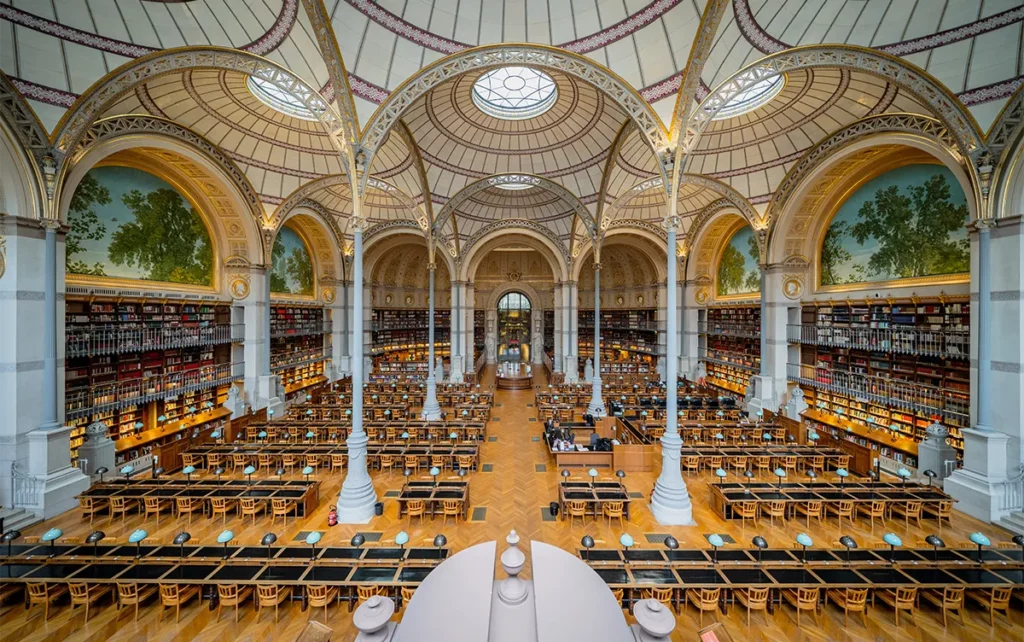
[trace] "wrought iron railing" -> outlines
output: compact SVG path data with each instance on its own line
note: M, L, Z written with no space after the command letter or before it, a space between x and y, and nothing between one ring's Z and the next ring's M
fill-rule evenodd
M710 323L703 321L698 324L698 333L703 334L722 336L728 336L750 338L760 338L761 334L760 327L744 324L722 323Z
M291 352L281 356L275 356L272 360L271 371L276 372L287 369L300 367L321 361L323 361L327 358L323 349L316 349L312 350L307 350Z
M278 327L272 326L271 334L271 338L295 337L313 335L328 334L332 332L333 327L331 321L326 318L321 321L311 321L288 325L283 325L273 324Z
M127 327L116 325L69 326L66 331L66 357L96 356L120 353L181 348L237 342L244 341L244 324L218 324L199 327Z
M17 462L11 461L11 475L13 486L13 508L42 509L42 495L44 487L43 481L34 476L25 473L19 470Z
M759 362L752 365L739 362L740 357L733 353L723 351L707 350L703 360L707 362L732 367L752 373L757 373L760 369Z
M1008 513L1024 511L1024 462L1019 467L1015 476L1000 484L1003 486L1000 502L1000 510L1004 513Z
M200 367L193 370L174 372L131 380L99 384L86 389L68 391L66 395L66 415L69 420L135 404L139 404L186 392L197 391L243 379L245 366L240 362Z
M811 325L790 324L786 327L789 342L832 347L859 349L873 351L964 359L968 359L970 352L970 341L969 332L946 332L896 329L868 328L828 327Z
M787 364L787 376L789 380L816 388L845 395L877 404L918 412L937 415L956 426L968 425L969 411L969 401L963 392L898 380L839 371L806 365Z

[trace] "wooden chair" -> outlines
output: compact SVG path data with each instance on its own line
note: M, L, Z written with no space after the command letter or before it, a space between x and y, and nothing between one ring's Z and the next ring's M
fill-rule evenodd
M260 453L257 455L258 469L263 471L272 472L275 470L274 464L275 456L267 453Z
M358 604L362 604L365 601L375 596L386 596L386 590L382 587L378 585L357 585L357 600Z
M206 462L207 470L212 472L212 471L221 466L224 460L222 454L218 453L211 453L206 455Z
M473 467L474 463L474 459L472 455L457 455L457 465L458 469L462 470L471 471Z
M221 514L223 523L226 524L227 515L233 507L235 500L227 498L221 498L215 497L210 499L211 513L211 517Z
M180 607L194 597L201 599L200 587L196 585L160 584L160 597L163 608L161 612L161 620L167 608L174 607L176 612L176 624L180 622Z
M32 582L27 584L28 599L28 609L37 604L44 604L44 622L48 621L50 604L61 598L64 594L68 593L68 589L66 585L58 583L38 582Z
M714 471L722 467L722 462L723 460L721 456L710 456L705 458L706 469Z
M117 607L120 612L121 608L134 605L135 609L135 621L138 622L139 604L157 594L158 586L150 584L142 585L141 590L139 585L135 583L117 583L118 594Z
M329 587L325 585L318 585L314 584L306 586L306 596L311 617L313 610L320 607L324 608L324 623L326 624L328 620L328 608L329 604L337 600L339 593L338 587Z
M678 607L675 601L675 591L672 587L666 588L653 587L649 589L643 589L641 592L642 599L652 599L658 601L673 611L678 612Z
M883 527L885 526L886 514L886 506L885 502L879 501L873 501L868 504L860 504L857 509L858 514L866 516L870 519L871 525L871 532L873 535L874 529L874 523L875 519L879 519Z
M400 608L405 608L410 600L411 600L415 592L415 588L403 586L400 590L400 602L401 600Z
M218 584L217 586L219 599L217 615L217 622L221 617L223 607L235 607L235 622L237 623L239 619L239 615L240 605L252 596L253 592L253 586L240 587L236 584Z
M98 602L105 594L113 594L115 588L109 585L97 584L92 585L91 587L83 582L68 582L68 589L71 593L71 606L73 611L76 606L85 604L85 622L89 622L89 608L93 602Z
M110 498L109 502L110 516L111 523L118 513L121 515L123 525L127 512L138 507L138 500L115 496Z
M338 454L336 453L331 455L331 472L340 471L344 470L345 466L345 454Z
M780 517L784 522L786 518L786 503L782 501L769 501L769 502L761 504L761 509L762 515L766 515L770 517L771 524L774 528L774 517Z
M692 604L699 609L699 626L703 629L703 613L706 611L717 611L721 590L720 588L710 589L702 588L700 589L688 589L685 591L686 597L685 604Z
M683 459L684 463L684 467L685 471L689 474L697 474L699 470L700 458L699 456L685 456Z
M445 456L439 455L432 455L431 458L431 468L435 467L442 471L446 468L450 467L449 458Z
M795 512L801 513L806 515L806 522L809 528L810 520L813 517L819 521L819 525L823 521L824 515L824 506L822 501L808 501L806 502L799 502L793 505Z
M242 453L235 453L232 455L233 469L235 471L240 471L245 469L248 465L249 455Z
M568 515L571 528L575 518L578 517L581 519L581 525L585 526L586 512L586 502L573 500L566 502L566 514Z
M313 454L308 454L306 457L306 466L317 470L319 466L320 462L320 456Z
M273 607L275 612L275 623L277 623L279 618L279 605L292 596L292 587L275 585L270 585L257 585L257 622L259 622L264 607Z
M755 526L758 524L758 506L756 502L741 502L734 506L734 515L741 517L741 528L745 528L745 524L748 519L752 520Z
M395 462L395 457L391 455L380 455L378 458L379 467L382 472L387 471L388 478L391 476L391 472Z
M394 442L397 438L398 434L396 428L392 427L387 427L385 430L385 441L388 443Z
M906 531L909 532L909 523L910 519L915 519L919 529L921 525L922 502L918 501L911 501L903 503L895 503L890 506L890 517L894 514L899 514L905 516L905 523Z
M824 458L823 456L813 456L808 459L807 469L810 470L820 471L823 475L825 469Z
M418 456L412 455L406 455L404 458L404 468L412 471L413 475L418 475L420 467L420 461Z
M794 456L785 456L781 458L781 467L788 473L795 475L797 466L797 458Z
M991 591L979 590L970 590L966 592L966 596L971 600L976 602L984 608L988 610L990 617L990 626L994 626L994 616L996 611L1002 611L1009 620L1009 606L1012 593L1012 588L1006 587L993 587Z
M747 456L734 456L729 458L729 466L730 468L739 472L746 470L747 466Z
M738 601L746 607L747 611L747 626L750 627L750 620L751 612L755 610L760 610L765 612L765 618L767 624L767 609L769 590L767 587L764 588L736 589L733 594Z
M936 518L940 531L941 532L944 519L952 527L953 505L953 501L941 501L936 504L929 503L923 507L924 516Z
M252 498L239 498L239 510L241 517L251 516L253 525L254 527L257 514L264 511L266 507L265 502Z
M274 498L271 501L271 506L272 526L275 524L277 516L283 517L285 529L287 527L287 518L289 513L294 511L297 518L297 506L295 502L291 500Z
M186 453L181 454L183 467L191 466L198 468L202 466L204 462L204 458L202 455Z
M830 503L826 504L826 512L837 516L839 520L839 526L842 527L842 520L845 518L849 520L852 526L854 519L854 502L850 501L841 501L837 503Z
M411 528L411 519L414 517L419 517L422 523L425 513L425 502L422 500L411 500L406 503L406 514L409 521L409 525Z
M83 496L79 498L80 507L82 511L83 517L88 516L91 525L96 514L107 508L108 504L107 500L87 496Z
M612 589L613 595L621 609L623 606L624 593L624 589L618 588L620 589Z
M894 609L896 626L899 627L899 611L904 610L909 611L912 621L916 624L916 619L914 615L916 607L917 588L898 587L894 591L889 589L879 590L875 591L872 602L877 598Z
M452 500L447 499L442 501L442 508L443 524L446 525L448 516L452 516L457 524L461 511L461 501L452 499Z
M865 628L867 628L866 612L867 606L867 589L859 589L847 588L845 589L830 589L826 591L826 602L831 599L838 607L844 609L844 629L848 624L848 616L851 611L861 613L862 621Z
M283 454L282 457L282 466L287 472L291 472L297 466L298 462L298 456L291 454Z
M783 599L796 609L798 629L801 625L801 614L803 610L814 611L816 621L820 624L819 615L819 588L811 588L799 587L795 589L784 589L781 593Z
M835 458L834 462L836 469L844 469L849 470L850 459L850 455L842 455Z
M144 497L144 513L147 519L150 514L156 514L157 518L157 524L159 527L160 521L160 516L163 511L167 509L171 509L173 505L171 501L167 499L162 499L158 497Z
M770 462L770 457L766 456L759 456L754 458L754 466L757 470L759 474L763 472L766 476L771 471Z
M950 611L955 611L960 620L962 627L965 623L962 610L964 606L965 589L961 587L946 586L942 590L934 589L924 590L919 593L920 597L938 607L942 612L944 630L947 626L947 613Z
M610 527L612 519L618 519L620 526L620 530L623 526L624 506L624 502L620 501L614 501L612 502L606 502L602 503L602 515L608 519L609 528Z
M182 514L188 514L189 525L191 525L192 514L203 509L204 504L200 498L184 497L175 497L179 520Z

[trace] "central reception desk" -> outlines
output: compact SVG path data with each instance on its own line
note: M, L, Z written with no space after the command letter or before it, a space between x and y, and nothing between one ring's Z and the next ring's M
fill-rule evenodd
M556 451L549 448L558 469L578 467L608 468L627 472L652 472L654 468L655 440L648 438L627 420L612 417L598 419L595 426L573 425L566 426L574 432L578 444L587 448L587 450L578 450ZM599 437L614 439L620 442L613 446L611 451L595 451L589 449L589 437L595 431Z

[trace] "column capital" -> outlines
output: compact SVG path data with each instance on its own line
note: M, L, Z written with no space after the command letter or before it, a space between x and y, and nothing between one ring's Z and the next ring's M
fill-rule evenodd
M433 262L427 263L427 267L429 271L435 271L437 266L437 264Z
M39 220L39 225L45 230L49 230L60 231L65 227L63 223L58 219L48 218L44 218Z
M676 215L671 216L667 216L660 221L661 226L667 231L680 231L682 224L682 217Z
M349 227L353 232L358 231L362 232L369 226L369 222L367 218L362 216L349 216Z
M593 267L594 271L599 271L601 268L602 267L600 262L595 262L594 264L593 262Z
M997 227L998 223L996 219L988 218L977 219L977 220L973 222L974 227L980 232L987 231Z

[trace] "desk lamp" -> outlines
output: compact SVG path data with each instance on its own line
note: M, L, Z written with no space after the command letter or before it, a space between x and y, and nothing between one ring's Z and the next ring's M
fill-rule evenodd
M925 538L925 542L933 547L934 551L934 560L938 562L938 549L945 546L944 541L938 536L934 534L930 534Z
M591 481L590 484L593 489L595 481L598 476L598 471L594 468L588 469L588 475Z
M433 544L438 550L438 557L439 561L442 557L440 552L447 543L446 537L442 534L439 534L434 537Z
M54 557L54 544L55 540L63 536L63 530L56 528L51 528L41 537L41 541L50 544L50 552L49 557Z
M896 535L892 533L888 533L883 536L884 542L890 545L890 563L895 564L895 558L894 551L896 546L902 546L902 540Z
M856 549L858 546L855 540L851 536L845 535L839 539L839 543L847 549L847 563L850 564L850 549Z
M188 484L191 480L191 474L195 473L195 467L191 465L184 467L182 471L186 476Z
M164 473L165 471L163 467L154 467L152 470L152 477L153 479L157 479L160 475Z
M105 538L105 533L101 531L95 531L86 536L85 543L94 545L94 556L98 557L98 542Z
M983 560L982 551L983 547L992 545L989 538L980 532L974 532L969 537L970 541L974 543L978 546L978 556L977 561L981 564Z
M251 475L256 472L256 468L251 465L247 465L243 470L243 474L247 475L247 484L251 486Z
M104 481L104 475L109 471L107 467L100 467L95 471L100 477L100 483L102 484Z
M768 547L767 540L762 536L759 535L752 538L752 543L758 550L758 554L757 561L760 566L762 559L762 550Z
M902 479L904 491L905 490L907 481L910 479L911 475L910 471L904 467L898 468L897 475Z
M432 477L433 481L433 484L436 488L437 482L436 483L436 478L440 473L440 472L439 468L435 466L431 468L429 472Z
M774 473L779 479L779 489L781 490L782 481L787 475L786 470L780 467L775 469Z
M458 433L454 431L452 431L449 435L449 437L451 441L452 446L454 447L458 438Z
M468 469L464 468L460 468L457 472L458 477L463 478L467 475L468 471Z
M806 548L813 545L813 540L809 536L804 533L799 533L796 537L796 542L803 547L802 556L802 562L806 563Z
M806 476L813 481L817 478L817 474L815 470L813 469L808 469L806 472Z
M124 475L126 479L126 484L129 480L131 475L134 471L134 466L130 465L126 465L120 469L120 473Z
M743 476L748 480L752 480L756 477L755 476L754 472L750 469L748 468L744 471ZM749 492L749 489L745 489L746 492Z
M180 557L184 559L184 545L192 539L190 533L183 531L174 537L172 543L179 546L180 553Z
M629 564L628 563L628 551L630 547L634 545L634 541L632 537L627 533L623 533L620 537L619 543L624 547L624 552L623 556L625 563Z
M626 472L624 470L620 469L615 471L615 475L620 481L620 483L625 483L620 480L624 480L626 476Z
M400 531L395 538L395 543L399 545L400 548L403 552L402 557L404 557L404 547L409 541L409 535L404 531Z
M727 475L727 473L723 468L719 468L715 471L715 475L719 478L719 482L720 488L724 484L724 480Z
M353 547L358 548L362 546L365 542L365 536L361 533L357 533L350 539L350 545Z
M848 477L849 473L845 468L839 468L835 471L838 477L839 475L840 481L841 489L844 488L845 479Z
M286 430L285 430L280 433L280 435L282 440L286 442L290 441L291 437L290 433Z
M21 531L13 529L3 534L0 538L0 543L8 543L8 557L10 557L12 553L12 546L13 542L21 537Z
M922 472L928 479L928 487L932 487L932 481L937 475L934 470L929 469Z
M669 535L664 539L664 545L670 550L676 550L679 548L679 544L677 540L673 536Z
M311 531L305 539L305 542L311 546L311 556L310 560L311 564L315 559L316 555L316 544L322 539L322 534L318 531Z
M713 553L712 562L717 565L717 551L719 547L724 546L724 540L721 535L716 534L712 534L707 536L707 541L712 545L713 549Z
M310 475L314 473L314 468L311 466L307 466L301 471L305 478L305 481L308 483Z
M131 543L135 543L137 547L137 553L136 557L137 559L141 558L141 543L149 534L143 529L138 529L130 534L128 541Z
M228 543L234 539L234 533L230 530L225 530L217 536L217 542L223 544L224 548L224 554L223 559L227 560L228 554Z

